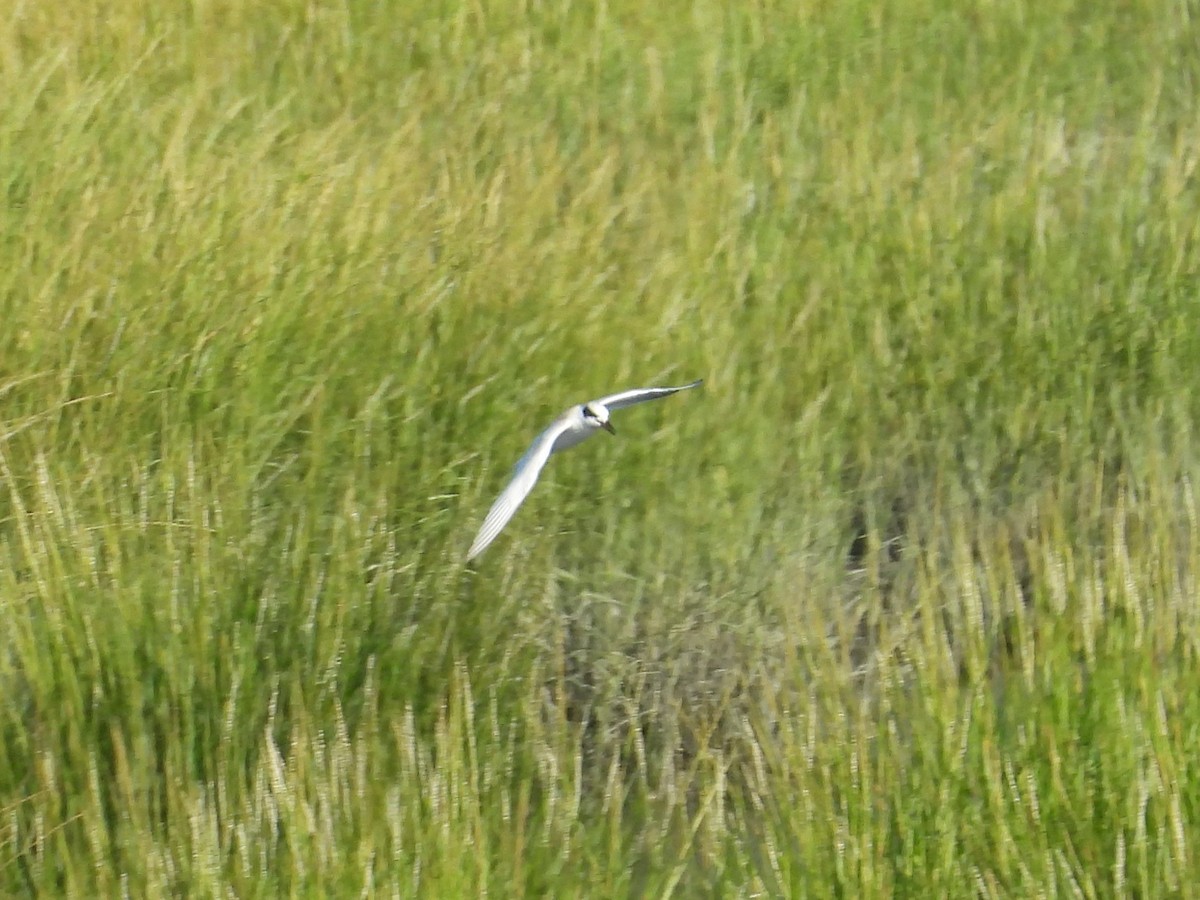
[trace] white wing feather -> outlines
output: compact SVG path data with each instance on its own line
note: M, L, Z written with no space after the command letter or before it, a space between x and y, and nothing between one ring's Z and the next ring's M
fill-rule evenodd
M542 432L517 463L510 481L491 507L467 554L467 562L482 553L499 534L531 491L551 453L556 439L571 425L564 417Z
M677 387L661 387L634 389L601 398L598 402L610 410L617 410L637 404L667 396L680 391L696 387L703 383L703 378L691 383Z

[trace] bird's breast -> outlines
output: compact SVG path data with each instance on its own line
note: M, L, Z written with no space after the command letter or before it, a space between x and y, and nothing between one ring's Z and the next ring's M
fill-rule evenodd
M580 443L592 435L596 429L588 428L582 421L572 425L561 433L556 439L552 447L552 452L558 452L572 447Z

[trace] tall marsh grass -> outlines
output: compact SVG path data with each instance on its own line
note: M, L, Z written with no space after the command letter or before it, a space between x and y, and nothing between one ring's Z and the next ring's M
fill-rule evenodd
M1194 427L1199 411L1197 30L1188 4L691 3L138 2L97 13L79 4L13 4L0 16L0 675L0 893L17 896L1187 896L1200 879L1196 848L1200 538ZM625 413L619 440L597 440L551 463L535 493L476 567L462 562L475 526L539 424L570 403L618 388L699 377L704 390Z

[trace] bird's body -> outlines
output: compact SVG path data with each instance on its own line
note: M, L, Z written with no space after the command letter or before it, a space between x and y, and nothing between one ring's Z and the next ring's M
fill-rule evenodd
M505 526L532 489L551 454L576 446L602 428L616 434L609 420L609 412L699 386L703 380L698 380L679 387L645 388L626 391L569 408L539 435L514 467L511 480L490 509L466 556L469 561L483 552Z
M536 450L540 442L550 434L554 434L551 454L576 446L596 433L596 427L586 423L583 413L583 404L577 404L566 411L538 436L517 465L518 468L526 458Z

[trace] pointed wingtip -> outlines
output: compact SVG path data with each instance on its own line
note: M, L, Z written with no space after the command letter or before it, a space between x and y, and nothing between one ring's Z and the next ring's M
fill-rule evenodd
M495 534L486 537L481 528L481 533L477 535L466 555L464 562L470 564L483 554L491 544L495 538Z

